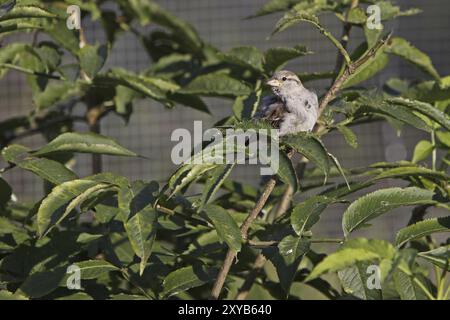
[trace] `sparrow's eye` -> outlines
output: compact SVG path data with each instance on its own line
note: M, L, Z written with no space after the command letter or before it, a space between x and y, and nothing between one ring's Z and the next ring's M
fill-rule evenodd
M283 76L282 81L286 81L287 79L288 78L284 77Z

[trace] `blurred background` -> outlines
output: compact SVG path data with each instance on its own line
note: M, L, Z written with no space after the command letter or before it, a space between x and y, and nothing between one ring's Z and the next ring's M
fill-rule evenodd
M204 40L223 50L242 45L252 45L262 49L274 46L286 46L305 45L316 54L298 59L287 68L298 73L309 72L323 72L333 70L337 51L314 29L305 23L266 40L280 15L276 14L250 20L245 18L258 10L267 0L158 0L159 4L190 23L197 29ZM175 168L170 159L171 150L175 143L170 140L171 132L177 128L192 129L194 120L202 120L204 129L211 127L215 122L231 114L232 100L206 99L213 116L187 108L166 109L157 103L147 99L134 105L134 111L128 124L113 114L102 120L101 133L116 139L124 146L151 159L149 160L103 156L103 171L112 171L134 179L165 181ZM397 2L404 9L415 6L424 12L416 16L397 19L396 24L388 26L394 33L407 39L431 57L436 68L442 76L450 74L450 18L450 0L402 0ZM329 150L339 158L343 166L362 166L379 161L410 160L415 143L423 137L420 131L405 127L399 136L389 124L377 123L354 129L358 137L359 149L353 149L347 145L340 134L330 134L324 141ZM30 91L24 76L16 72L10 72L0 83L0 121L12 116L27 115L32 108ZM151 63L148 55L139 41L131 35L122 35L116 43L107 61L107 66L119 66L136 71L146 69ZM42 180L23 170L11 170L4 175L22 202L37 200L43 196ZM392 57L389 66L373 80L364 85L381 88L387 79L394 77L423 80L423 75L403 62ZM400 209L376 221L376 227L370 229L371 235L381 238L395 235L395 230L406 224L410 214L410 209ZM330 236L342 235L340 223L344 206L335 206L322 215L321 231ZM233 173L239 181L257 185L261 180L256 167L244 167ZM89 43L106 43L103 31L95 24L85 24L82 25ZM81 176L91 175L91 157L79 155L74 170ZM342 30L335 16L325 15L320 19L334 35L340 36ZM35 148L46 143L41 136L32 136L16 142ZM320 94L330 85L329 81L308 82L307 86ZM360 44L363 39L363 32L353 29L350 50ZM30 40L25 36L20 36L15 41ZM76 131L87 131L86 127L78 126ZM384 187L394 184L388 181L384 182ZM1 168L6 164L0 163Z

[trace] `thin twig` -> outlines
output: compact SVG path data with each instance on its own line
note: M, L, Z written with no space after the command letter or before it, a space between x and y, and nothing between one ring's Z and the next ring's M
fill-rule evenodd
M346 13L345 19L346 21L344 22L343 31L341 39L341 44L344 49L347 49L348 41L349 43L350 32L352 28L352 24L347 21L351 10L359 6L359 0L352 0L352 2L349 9ZM343 61L343 56L339 53L336 60L335 73L338 74L342 67Z
M251 224L256 218L260 212L263 208L274 188L276 184L276 178L272 177L267 183L262 194L261 195L255 206L243 223L240 229L242 238L246 241L248 234L248 230ZM236 252L230 248L226 255L226 257L215 282L211 294L211 299L218 299L223 287L226 278L228 274L232 264L236 256Z

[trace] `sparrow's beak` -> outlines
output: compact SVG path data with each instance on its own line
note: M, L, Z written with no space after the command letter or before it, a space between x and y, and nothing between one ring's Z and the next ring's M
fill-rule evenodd
M272 87L279 87L281 84L279 80L271 78L272 79L270 79L265 83L269 86Z

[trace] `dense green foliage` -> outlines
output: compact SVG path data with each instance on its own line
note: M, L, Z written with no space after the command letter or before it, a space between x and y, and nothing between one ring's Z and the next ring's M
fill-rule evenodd
M107 114L115 113L127 120L132 115L134 102L143 98L159 102L162 108L193 108L208 113L208 106L201 97L218 97L230 100L230 116L220 122L220 126L247 128L263 125L248 120L253 116L262 96L267 93L262 81L290 61L312 53L305 46L275 47L263 52L252 46L242 46L223 52L203 40L192 26L152 1L143 0L51 1L18 0L14 8L0 18L0 37L7 40L18 33L32 33L30 42L6 42L0 49L0 77L12 72L24 73L32 91L30 114L0 121L0 154L9 165L0 171L27 170L41 178L46 185L46 194L35 205L18 202L7 181L0 176L0 299L129 299L208 298L227 250L237 253L237 262L232 265L220 297L272 298L278 299L307 297L308 287L316 289L315 296L336 299L349 296L361 299L450 299L450 293L446 278L450 260L450 241L437 241L434 233L450 231L450 217L424 219L433 206L449 211L450 117L450 77L441 77L426 54L405 39L366 27L368 3L381 6L382 22L420 13L415 9L402 10L390 1L269 0L252 18L279 12L285 13L274 27L273 36L289 28L301 28L308 23L337 48L338 68L322 74L299 74L304 82L320 79L343 79L327 104L315 133L289 136L281 140L283 153L292 149L304 156L312 165L295 168L289 157L282 155L276 184L258 217L251 224L247 236L239 228L261 197L263 189L231 180L229 175L236 165L192 164L181 166L163 185L156 182L134 181L113 173L93 172L92 176L80 177L68 164L77 153L92 153L95 163L103 155L127 158L140 156L97 132L98 125ZM431 138L418 142L411 161L375 163L365 168L343 168L321 140L323 135L337 130L353 148L358 148L358 139L351 127L365 125L374 121L386 121L399 130L404 126L411 126L426 133ZM116 39L129 32L142 42L152 61L149 68L139 73L104 65ZM399 230L393 243L378 239L357 238L353 233L396 208L411 207L411 223ZM423 71L424 79L418 82L395 78L389 80L383 88L366 88L363 83L383 70L392 56L397 56ZM72 4L81 6L83 19L99 22L105 32L107 44L86 43L83 31L66 29L66 7ZM354 52L347 53L346 44L336 38L319 22L322 14L334 15L346 29L362 28L366 37ZM338 203L347 205L342 220L342 239L324 239L315 229L324 210ZM31 149L20 144L19 138L41 133L49 144ZM66 285L71 264L78 266L81 273L81 289L69 290ZM367 288L369 265L379 265L381 288ZM73 124L79 121L88 123L92 133L72 132ZM262 272L253 272L256 258L269 260ZM74 103L83 103L85 117L73 115ZM290 194L298 195L305 191L312 195L303 201L289 200ZM329 256L316 251L318 243L328 247ZM398 183L398 187L382 188L385 179ZM203 191L199 196L188 192L193 185ZM251 289L247 295L241 287L245 280ZM140 26L154 25L150 32Z

